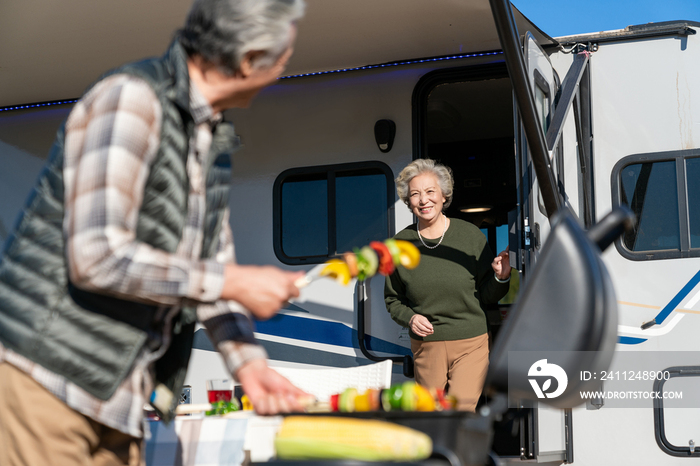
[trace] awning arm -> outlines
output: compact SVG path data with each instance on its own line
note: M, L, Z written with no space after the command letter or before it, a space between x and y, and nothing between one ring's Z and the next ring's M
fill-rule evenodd
M513 87L522 120L534 167L539 184L547 216L551 219L562 205L562 200L556 188L556 183L550 162L545 136L536 111L533 93L528 79L524 60L509 0L489 0L500 42L503 49L506 63Z
M561 94L556 108L546 135L547 146L549 150L554 150L561 136L564 122L566 116L576 95L577 88L585 71L589 58L587 51L576 55L572 64L561 86Z

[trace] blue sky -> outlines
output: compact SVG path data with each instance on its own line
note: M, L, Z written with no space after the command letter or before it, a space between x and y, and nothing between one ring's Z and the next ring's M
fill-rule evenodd
M684 20L700 22L700 0L515 0L511 0L512 4L516 6L522 13L547 34L552 37L601 31L615 29L622 29L627 26L632 25L673 20Z

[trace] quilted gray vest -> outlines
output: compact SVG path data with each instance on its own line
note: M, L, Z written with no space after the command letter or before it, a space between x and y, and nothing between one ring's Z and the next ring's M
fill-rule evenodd
M61 375L100 399L108 400L129 372L149 333L162 331L161 324L154 321L155 307L80 290L70 284L66 265L62 225L64 209L63 161L64 126L58 132L47 162L19 218L12 235L7 239L0 263L0 340L4 346ZM184 50L176 41L164 56L124 66L107 74L129 73L143 78L152 86L162 105L163 115L160 147L148 177L137 226L137 239L159 249L174 253L179 243L186 220L189 183L186 167L189 140L195 128L189 109L189 81ZM202 258L211 257L215 252L228 197L231 174L230 156L235 148L235 135L231 123L219 123L214 131L212 145L206 164L206 219ZM195 321L195 309L183 309L176 323L173 341L166 355L156 363L156 377L176 394L180 393L191 348Z

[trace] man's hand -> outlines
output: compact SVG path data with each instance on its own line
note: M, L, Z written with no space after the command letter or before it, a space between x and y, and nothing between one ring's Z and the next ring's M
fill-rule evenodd
M507 249L502 251L499 255L495 257L492 263L492 267L498 279L505 280L510 277L511 271L509 260L509 253Z
M274 370L268 367L265 359L254 359L241 367L236 374L236 378L241 384L243 390L250 400L256 412L262 415L268 415L299 411L303 410L302 401L308 400L311 396L295 386L287 379Z
M414 334L418 336L423 337L427 336L433 333L433 326L425 316L419 314L415 314L409 321L409 325Z
M288 272L272 266L245 266L234 264L226 264L224 279L224 285L221 296L222 299L236 301L249 310L256 318L264 320L270 318L291 298L299 296L299 290L293 282L303 276L304 272Z

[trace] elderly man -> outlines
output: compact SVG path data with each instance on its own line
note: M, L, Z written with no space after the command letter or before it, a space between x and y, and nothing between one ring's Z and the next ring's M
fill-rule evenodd
M296 410L302 392L267 366L265 350L255 342L250 315L269 319L286 301L300 293L294 284L299 275L271 267L245 266L235 264L229 218L230 156L237 142L232 125L222 120L223 109L248 106L253 96L280 77L291 54L296 31L294 22L303 15L303 0L196 0L184 25L163 57L130 64L112 71L88 89L58 133L48 161L0 260L0 464L140 464L144 403L149 402L167 419L171 419L182 387L197 319L206 327L208 335L260 414Z

